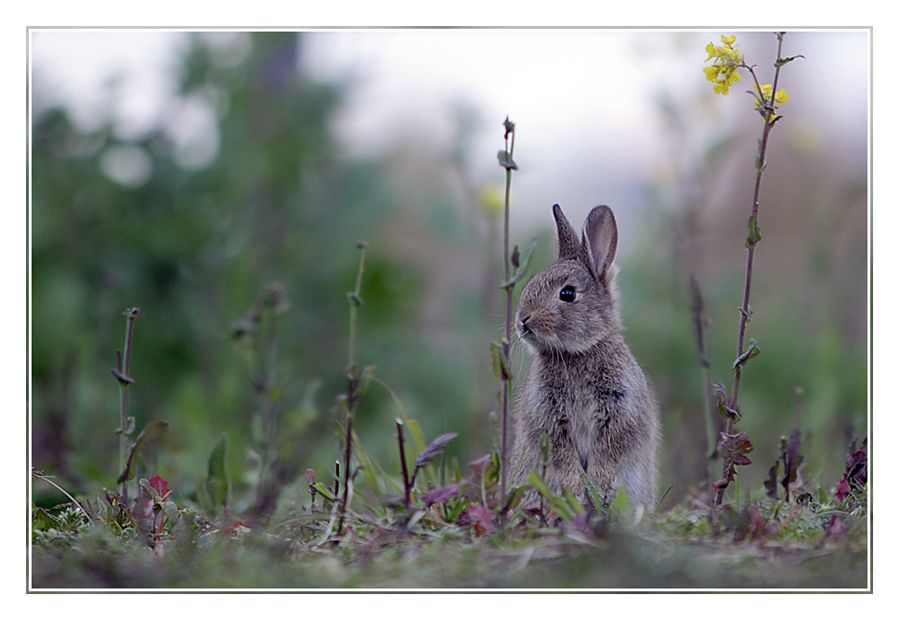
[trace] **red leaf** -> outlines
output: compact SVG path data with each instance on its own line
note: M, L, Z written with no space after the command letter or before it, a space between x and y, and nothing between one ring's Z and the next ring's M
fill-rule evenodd
M245 533L251 531L250 527L246 524L239 520L234 520L231 524L227 526L222 529L223 533L230 535L236 535Z
M842 502L850 493L851 489L846 477L840 481L837 487L836 491L835 496L838 502Z
M165 479L158 475L155 475L149 479L149 483L152 488L165 500L171 493L168 486L168 483Z
M459 495L459 485L455 484L440 487L429 491L422 496L422 500L428 505L446 503L452 498Z
M474 528L477 535L482 536L494 532L494 526L495 512L480 505L472 505L461 515L458 523L462 526L468 526Z

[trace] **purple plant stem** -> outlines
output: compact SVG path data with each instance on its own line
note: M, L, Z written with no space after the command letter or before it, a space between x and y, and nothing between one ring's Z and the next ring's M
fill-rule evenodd
M403 428L403 421L399 418L395 420L397 432L399 455L401 465L404 488L404 505L408 508L411 501L411 489L406 459Z
M755 219L758 225L759 197L762 177L765 167L768 140L772 127L771 120L773 112L780 71L780 66L776 66L775 74L772 87L771 97L767 104L769 108L764 118L764 129L759 149L753 199L751 207L751 219ZM750 314L750 300L754 254L757 241L749 244L745 273L743 297L740 309L740 319L736 357L740 357L744 351L746 329ZM736 365L729 403L729 408L737 411L743 364ZM715 504L720 505L724 495L725 487L717 488ZM754 79L761 101L765 101L752 67L747 67ZM777 55L776 59L780 59L783 40L783 33L779 33ZM734 430L734 421L730 417L726 424L726 433L732 434ZM723 460L723 470L727 468L726 460Z
M501 448L500 489L500 498L501 516L506 503L507 475L508 414L511 386L510 377L503 377L502 382ZM506 167L506 177L504 211L504 281L508 282L510 278L509 228L510 208L510 197L512 168ZM502 355L508 366L512 327L513 287L507 285L505 289L506 301L505 337L502 347ZM506 150L508 155L508 160L512 162L515 142L515 129L506 133L505 140L511 139Z

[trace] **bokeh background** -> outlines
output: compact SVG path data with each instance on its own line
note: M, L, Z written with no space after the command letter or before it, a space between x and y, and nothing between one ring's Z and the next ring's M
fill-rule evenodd
M502 121L507 114L518 124L512 200L512 242L538 240L535 267L554 258L550 206L558 201L576 223L597 203L611 204L619 220L619 290L627 339L658 393L664 425L662 489L669 503L682 499L705 475L703 381L694 342L688 279L694 273L705 294L713 380L730 384L745 260L744 246L760 122L748 94L714 95L702 72L705 44L721 33L587 30L385 30L283 33L124 31L32 31L32 463L76 489L113 488L118 458L118 388L110 373L124 333L123 308L140 306L134 354L132 404L139 431L150 420L167 420L171 429L151 465L184 497L192 497L205 479L207 454L225 433L236 509L253 505L260 458L253 450L260 406L246 347L230 338L233 327L269 283L280 282L291 308L279 319L275 401L278 408L286 502L302 497L304 468L329 471L340 446L333 426L335 397L345 389L347 299L357 268L356 239L370 241L360 320L360 362L376 365L381 384L373 384L358 415L360 440L388 471L399 471L392 435L398 400L430 437L449 430L461 433L449 451L464 464L494 445L497 383L492 374L489 343L502 333L501 260ZM756 253L750 331L764 352L748 366L741 392L743 422L757 448L741 486L758 487L799 414L807 442L804 477L832 485L839 477L849 439L866 436L868 32L789 32L783 54L806 56L783 69L781 84L792 96L771 139L760 214L763 240ZM770 82L776 39L768 32L737 32L739 46ZM527 354L515 347L515 367L523 376Z

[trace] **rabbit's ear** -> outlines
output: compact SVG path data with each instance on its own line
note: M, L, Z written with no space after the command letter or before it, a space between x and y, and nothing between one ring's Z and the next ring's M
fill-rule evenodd
M558 204L554 204L552 210L556 222L558 237L559 259L579 259L583 258L583 251L576 232L563 213L561 208Z
M610 268L616 252L618 235L615 219L612 211L608 206L602 205L592 209L585 221L582 238L582 243L590 259L590 267L599 281L607 285L612 275Z

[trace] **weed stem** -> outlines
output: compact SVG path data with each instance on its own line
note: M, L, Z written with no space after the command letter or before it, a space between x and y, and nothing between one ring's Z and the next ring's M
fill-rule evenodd
M133 348L134 326L140 311L137 307L127 309L122 313L126 318L126 330L123 351L117 353L117 364L113 374L119 384L120 392L120 426L118 431L119 435L119 472L124 471L128 459L130 436L134 429L134 425L129 413L130 406L129 387L134 381L131 377L131 363ZM127 507L128 501L128 483L126 479L121 485L121 493L122 501Z
M360 256L354 291L348 294L349 310L349 333L347 377L348 387L345 404L346 410L346 427L345 432L343 485L340 512L338 520L337 533L338 538L342 535L345 515L349 509L349 487L351 471L350 462L352 454L353 420L359 399L361 387L361 377L356 363L357 318L358 308L362 303L361 292L362 280L364 272L367 243L361 240L355 245L360 251Z
M756 174L750 220L758 226L759 199L762 175L765 169L768 140L773 125L772 121L781 65L776 62L771 94L767 101L760 87L754 71L749 69L754 78L760 101L766 105L766 112L763 116L763 130L756 163ZM758 242L758 236L749 236L747 240L747 258L742 302L740 308L740 320L736 355L739 360L745 350L745 337L747 325L751 316L750 303L752 277L755 248ZM743 364L735 364L734 377L728 406L732 411L737 411ZM723 480L725 484L716 488L715 505L720 505L722 501L729 477L725 476ZM776 33L778 42L776 59L780 60L784 33ZM734 418L728 417L725 433L730 434L734 433ZM723 459L723 472L729 468L728 459Z
M511 263L509 245L510 199L514 149L515 143L515 126L507 117L504 124L505 130L504 136L507 164L505 168L506 172L504 211L504 282L509 282L511 275ZM502 402L501 425L500 480L500 513L503 520L503 510L506 506L508 446L508 427L509 405L511 386L511 378L505 373L501 379ZM513 286L504 286L506 307L504 339L502 345L502 355L508 369L512 327Z

